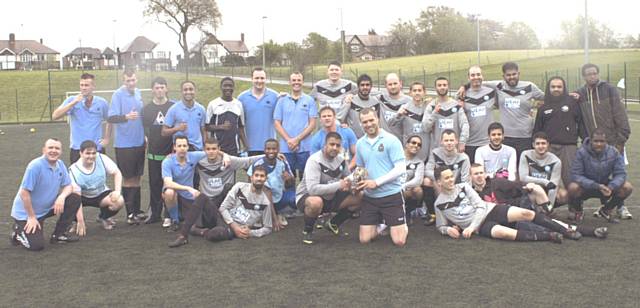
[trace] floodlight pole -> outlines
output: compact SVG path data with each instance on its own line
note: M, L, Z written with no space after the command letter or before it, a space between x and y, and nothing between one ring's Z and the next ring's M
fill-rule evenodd
M265 18L266 20L267 16L262 16L262 66L266 71L266 62L265 43Z
M343 20L343 10L344 9L340 8L340 14L341 36L340 34L341 40L341 51L342 59L341 63L344 64L345 62L345 36Z
M481 58L480 57L480 24L479 22L480 14L477 14L476 17L477 36L477 56L478 60L477 65L480 65Z
M584 50L585 64L590 62L589 61L589 49L588 28L588 17L587 0L585 0L584 3Z

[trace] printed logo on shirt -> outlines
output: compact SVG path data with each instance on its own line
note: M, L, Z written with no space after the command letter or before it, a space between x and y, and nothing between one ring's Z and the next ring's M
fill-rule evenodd
M566 106L562 106L561 109L562 112L567 112L569 111L569 107L565 105Z
M412 133L421 133L422 131L422 123L414 123L412 129Z
M159 111L155 119L154 124L155 125L164 125L165 123L165 117L162 111Z
M378 148L379 153L380 152L383 152L384 150L384 145L382 144L380 144Z
M341 106L342 102L342 100L340 99L329 99L326 101L326 105L330 106L333 109L337 109Z
M386 111L385 109L384 113L384 117L386 121L390 121L394 116L395 118L396 112L390 111Z
M506 99L505 97L505 106L506 108L515 109L519 109L521 104L520 99L511 97L507 97Z
M238 206L230 211L231 216L235 219L233 220L241 224L246 225L249 219L250 215L248 211L242 206Z
M214 188L218 188L223 186L223 183L221 178L214 177L207 179L207 183L210 187Z
M475 118L478 117L482 117L486 116L487 112L486 111L486 106L478 106L476 107L472 107L471 110L471 114L470 112L471 117Z
M545 114L547 115L552 113L553 111L553 109L547 109L549 110L545 110L544 113Z
M453 129L454 127L454 123L453 119L439 119L438 122L438 127L443 130L446 129Z

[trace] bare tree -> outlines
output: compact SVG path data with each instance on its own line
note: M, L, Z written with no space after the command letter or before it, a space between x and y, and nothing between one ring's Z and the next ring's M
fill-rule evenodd
M188 78L189 64L189 48L187 38L187 33L191 28L195 27L205 32L209 28L216 28L221 22L221 14L215 0L141 0L147 4L144 13L145 16L151 16L155 17L157 21L163 23L175 33L178 37L178 42L183 51L183 64L185 68L186 77Z

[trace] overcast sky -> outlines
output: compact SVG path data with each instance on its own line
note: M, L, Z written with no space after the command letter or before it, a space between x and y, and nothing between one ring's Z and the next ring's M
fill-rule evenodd
M252 52L256 46L262 43L262 16L268 16L265 20L265 39L283 43L289 41L301 42L309 32L317 32L333 40L338 39L341 25L340 11L346 34L366 34L368 28L373 28L380 34L385 33L397 19L416 20L420 11L431 5L445 5L456 9L464 14L480 13L483 18L488 18L508 24L513 21L522 21L533 27L542 42L558 37L562 20L573 20L584 13L584 0L544 0L532 1L462 0L434 1L406 0L384 1L351 1L329 0L305 1L299 0L246 1L232 0L218 0L218 5L222 14L222 24L217 32L219 39L240 39L240 33L245 33L245 41ZM139 35L143 35L173 51L174 58L179 49L176 35L164 25L143 16L144 2L137 0L37 0L28 2L14 1L3 1L0 22L0 36L6 40L10 33L16 33L17 39L44 39L45 44L64 55L80 45L102 49L115 46L122 47ZM630 34L637 36L640 32L640 2L625 0L589 0L589 16L608 25L618 35ZM201 36L197 31L190 32L190 41L195 42Z

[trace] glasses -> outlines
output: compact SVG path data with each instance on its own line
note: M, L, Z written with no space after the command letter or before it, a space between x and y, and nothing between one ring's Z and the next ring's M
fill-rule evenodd
M411 141L410 144L420 147L421 147L422 143L415 141Z

